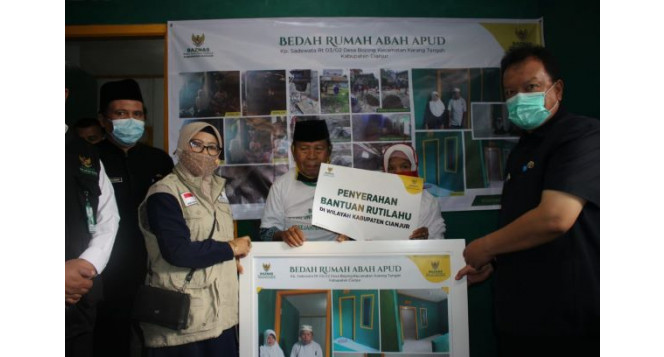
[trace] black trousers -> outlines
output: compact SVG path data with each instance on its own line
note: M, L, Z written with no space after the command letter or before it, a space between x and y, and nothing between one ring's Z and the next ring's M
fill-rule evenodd
M66 340L66 357L90 357L93 353L93 332L96 315L96 307L89 300L84 297L76 305L70 305L65 307L65 316L66 324L65 328Z

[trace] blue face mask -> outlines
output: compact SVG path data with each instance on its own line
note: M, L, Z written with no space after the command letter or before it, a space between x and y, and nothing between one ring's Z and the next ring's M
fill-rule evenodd
M551 114L550 110L546 109L545 104L546 93L553 88L553 86L544 92L524 93L519 93L508 99L506 103L509 115L509 120L517 126L526 130L531 130L537 128L549 118ZM554 109L558 104L558 100L554 106Z
M112 120L113 126L113 130L111 134L116 141L123 145L130 146L134 145L141 137L144 132L144 121L131 118L128 119L118 119Z

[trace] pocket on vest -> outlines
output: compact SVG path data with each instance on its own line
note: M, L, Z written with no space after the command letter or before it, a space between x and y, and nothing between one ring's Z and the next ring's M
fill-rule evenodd
M186 290L190 294L191 299L188 328L186 330L180 331L184 334L191 333L195 333L212 329L216 327L219 317L218 308L219 310L219 297L214 284L213 284L200 288L190 288Z

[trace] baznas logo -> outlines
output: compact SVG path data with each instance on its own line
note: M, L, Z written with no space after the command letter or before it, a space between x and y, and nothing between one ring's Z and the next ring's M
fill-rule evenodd
M92 163L91 158L87 157L86 157L79 155L79 159L81 163L84 167L88 168L92 167Z
M270 270L271 264L269 263L266 263L262 264L262 266L265 272L268 272Z
M192 34L191 38L193 43L196 47L200 47L204 42L205 41L205 37L204 33L200 35Z
M440 262L438 261L433 261L431 262L432 270L438 270Z
M328 173L331 173L333 171L333 167L328 167L327 170Z
M528 30L525 28L516 28L515 30L515 34L517 37L521 42L525 42L527 40L528 36Z

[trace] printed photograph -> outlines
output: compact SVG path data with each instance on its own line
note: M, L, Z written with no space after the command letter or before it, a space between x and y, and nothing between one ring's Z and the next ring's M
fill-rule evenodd
M324 69L320 78L320 89L321 113L325 114L336 113L349 113L349 90L348 75L344 69Z
M259 71L247 71L242 74L242 104L243 108L242 113L246 116L275 115L285 115L287 102L286 95L286 75L285 70L261 70Z
M397 70L393 69L380 69L381 77L381 89L382 103L381 108L377 111L397 111L401 112L406 111L410 111L409 78L408 70L406 69Z
M332 152L331 154L330 163L334 165L349 167L353 167L352 149L352 143L333 142Z
M424 188L435 197L444 197L465 192L464 179L464 164L463 141L462 131L438 131L436 132L416 132L415 139L415 146L419 161L419 176L425 179Z
M332 144L332 150L330 160L330 164L342 166L352 167L352 152L350 119L350 115L323 115L321 116L297 116L291 117L291 121L288 125L290 129L289 133L292 139L295 124L297 121L320 120L325 120Z
M471 107L472 133L473 139L486 139L511 138L518 139L521 130L508 119L507 106L503 103L473 103Z
M206 72L186 73L180 74L182 86L179 92L179 112L181 118L192 118L240 116L240 92L239 71L217 71L213 72Z
M258 310L259 344L256 348L266 354L279 348L284 356L303 355L298 353L307 351L307 356L330 356L332 349L330 338L331 333L328 329L332 326L331 305L331 290L296 290L262 289L258 292Z
M290 145L287 133L287 118L284 116L272 117L272 148L273 158L272 162L276 164L283 163L288 163L289 151L289 147Z
M464 132L466 176L466 185L467 189L487 188L501 188L505 179L504 174L504 169L510 152L519 139L503 140L473 140L470 132Z
M310 114L320 114L318 72L314 70L305 69L289 70L289 87L290 109L290 113L295 115Z
M396 143L396 142L389 143L353 143L353 167L368 170L384 172L383 163L383 153L386 148ZM411 142L403 142L409 144Z
M267 164L273 162L273 143L272 139L273 127L271 117L255 117L251 118L225 119L225 130L224 147L226 160L225 164Z
M401 352L401 355L418 355L429 352L434 356L449 356L450 349L449 342L449 317L448 294L442 289L406 289L404 290L380 290L381 348L385 352Z
M335 354L338 352L380 352L380 333L379 308L380 302L378 290L333 290L332 296L333 335L332 333L333 347Z
M353 121L353 140L357 142L390 141L406 141L411 139L411 123L410 114L406 113L391 113L389 114L367 114L353 115L352 119Z
M416 130L457 130L470 129L472 124L470 120L470 109L473 102L502 102L500 68L463 68L461 69L413 69L412 73L415 126Z
M288 165L245 165L241 166L219 166L217 174L226 179L226 191L230 204L264 204L271 186L276 177L280 176L288 171Z
M325 120L332 143L333 142L351 142L351 124L349 115L322 115L320 116L293 116L289 125L291 137L293 134L296 121Z
M378 70L356 69L351 69L350 72L351 94L351 105L352 113L375 113L380 106L379 80L380 76Z

